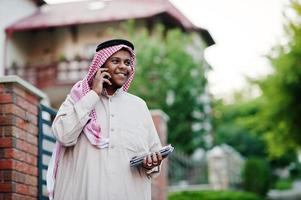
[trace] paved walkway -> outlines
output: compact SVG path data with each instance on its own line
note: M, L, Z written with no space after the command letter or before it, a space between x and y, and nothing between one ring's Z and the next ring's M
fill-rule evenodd
M193 191L208 190L212 190L212 189L209 184L200 184L198 185L183 185L173 186L169 186L168 191L169 192L174 192L189 191Z
M278 190L271 190L268 194L268 198L272 200L301 200L301 181L297 181L293 183L293 188L289 190L282 191Z

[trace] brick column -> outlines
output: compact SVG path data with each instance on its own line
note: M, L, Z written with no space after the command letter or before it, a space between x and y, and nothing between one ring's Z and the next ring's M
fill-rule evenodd
M38 106L41 99L46 98L45 94L27 82L16 76L5 76L0 78L0 200L8 199L19 200L33 200L38 198L38 169L37 165L38 153L38 131L37 124Z
M160 174L159 176L153 179L152 184L152 200L166 200L167 198L168 181L167 180L168 170L167 168L168 164L166 159L163 163ZM152 110L151 112L154 123L159 136L162 144L163 146L166 145L167 139L167 125L168 117L163 111L159 110Z

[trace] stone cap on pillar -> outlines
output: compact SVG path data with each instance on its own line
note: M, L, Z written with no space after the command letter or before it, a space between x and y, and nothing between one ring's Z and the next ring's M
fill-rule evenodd
M47 100L48 98L46 94L39 89L34 86L30 83L24 80L18 76L14 75L9 75L7 76L1 76L0 79L0 83L14 83L20 87L25 89L27 91L35 95L41 100Z
M169 120L169 117L166 113L159 109L154 109L150 110L152 116L159 116L166 122L170 121Z

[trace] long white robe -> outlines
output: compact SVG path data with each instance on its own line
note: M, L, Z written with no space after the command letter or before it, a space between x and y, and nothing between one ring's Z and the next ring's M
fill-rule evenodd
M137 97L119 89L113 96L97 95L94 91L90 91L75 104L69 95L60 108L52 127L53 133L58 141L64 146L60 155L56 180L54 194L54 200L151 200L151 179L147 176L146 171L141 168L130 168L130 159L134 156L157 151L162 147L151 117L150 113L144 101ZM101 126L101 132L103 136L109 138L109 148L101 149L92 146L82 131L82 129L89 119L89 114L94 107L97 115L97 121Z

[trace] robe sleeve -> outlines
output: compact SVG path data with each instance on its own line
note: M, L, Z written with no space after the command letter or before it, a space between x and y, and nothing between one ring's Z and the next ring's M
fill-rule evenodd
M146 119L146 125L148 133L148 141L149 151L153 153L154 152L158 152L162 147L162 145L156 129L152 118L149 110L147 107L146 103L145 105ZM153 169L149 170L147 170L142 167L148 178L154 178L158 176L160 172L161 166L162 165L163 161L162 161L160 165L160 166L154 167Z
M64 146L71 146L76 144L78 137L86 124L90 119L89 115L94 108L96 104L99 100L99 96L92 90L91 90L77 102L75 103L69 94L66 99L61 106L56 116L52 125L52 131L57 140Z

